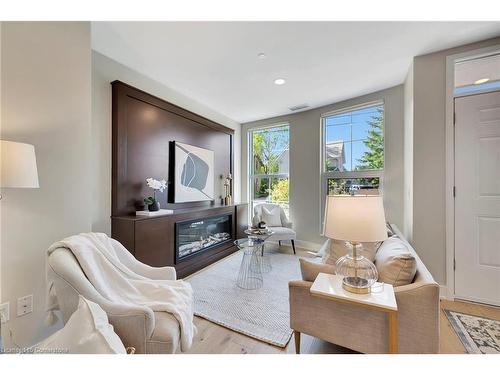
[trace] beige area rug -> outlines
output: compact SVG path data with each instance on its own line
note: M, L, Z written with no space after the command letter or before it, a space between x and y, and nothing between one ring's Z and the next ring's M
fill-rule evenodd
M188 279L194 290L194 314L215 323L257 339L281 347L285 347L293 334L290 325L288 290L288 281L300 279L300 270L297 256L284 254L270 251L272 270L268 273L263 274L263 288L255 290L245 290L235 286L242 257L242 252L238 251L235 255L228 257Z
M471 315L445 309L445 314L459 338L469 354L500 354L500 321L483 317Z

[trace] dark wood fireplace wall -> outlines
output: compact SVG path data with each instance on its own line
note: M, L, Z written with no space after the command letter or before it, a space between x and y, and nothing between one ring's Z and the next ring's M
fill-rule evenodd
M177 141L212 150L215 154L215 194L216 202L223 193L223 182L218 176L233 173L233 130L128 85L115 80L112 84L113 103L112 136L112 215L128 215L144 208L143 198L153 193L145 184L145 178L168 179L169 156L169 141ZM197 206L208 206L211 202L172 204L167 202L167 191L156 195L162 208L176 209Z
M221 205L217 198L223 191L223 182L218 176L233 173L233 130L169 103L119 81L114 81L112 85L113 100L112 123L112 237L118 240L139 260L152 266L172 266L176 268L178 277L184 277L236 251L233 240L245 236L243 232L247 225L247 204ZM167 179L169 168L169 141L178 141L214 151L215 166L216 202L196 202L176 204L167 204L167 191L157 197L162 208L168 208L176 211L171 215L152 217L136 217L135 211L144 209L143 198L153 193L145 185L146 178ZM230 239L212 245L206 250L181 259L176 259L175 230L177 224L185 221L202 219L220 215L231 215Z

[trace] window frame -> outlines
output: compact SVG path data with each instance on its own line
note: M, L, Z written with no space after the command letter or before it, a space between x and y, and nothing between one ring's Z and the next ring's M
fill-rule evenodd
M269 178L269 182L273 178L287 178L289 183L289 195L290 193L290 150L291 128L289 122L280 122L276 123L260 126L247 129L247 156L248 154L247 163L247 197L249 204L248 214L250 224L253 217L254 187L254 179L261 178ZM253 174L254 170L253 169L253 132L280 127L288 127L288 150L289 154L288 165L288 173L257 174ZM289 197L288 206L290 203L290 199Z
M319 201L320 209L320 233L323 234L324 209L327 195L328 195L328 179L372 178L379 178L379 190L382 196L384 180L384 173L386 166L386 108L384 100L374 100L376 101L367 102L357 105L341 108L321 114L320 121L320 203ZM325 163L326 138L326 118L333 116L339 115L375 106L382 106L384 115L384 125L382 131L384 146L384 168L377 170L343 171L327 171Z

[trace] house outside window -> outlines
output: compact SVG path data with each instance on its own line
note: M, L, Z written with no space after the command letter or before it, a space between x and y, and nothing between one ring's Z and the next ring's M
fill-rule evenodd
M280 205L285 211L288 216L289 212L289 128L288 124L280 124L278 125L250 130L248 134L249 144L249 199L251 211L249 215L253 215L253 208L257 205L263 203L275 203Z
M326 195L379 195L382 191L384 163L384 102L374 102L322 115L322 128L321 189L322 193L320 205L323 212Z

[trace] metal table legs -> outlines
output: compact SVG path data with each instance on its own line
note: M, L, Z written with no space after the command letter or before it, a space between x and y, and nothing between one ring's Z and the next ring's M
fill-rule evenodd
M261 250L259 244L256 243L248 239L236 240L235 244L243 251L243 255L236 284L240 288L249 290L262 288L263 282L261 258L259 251Z

